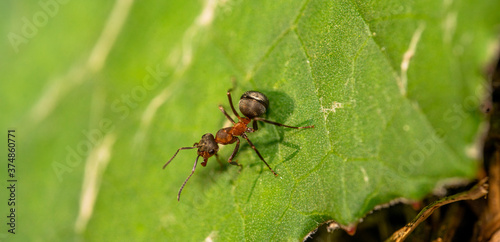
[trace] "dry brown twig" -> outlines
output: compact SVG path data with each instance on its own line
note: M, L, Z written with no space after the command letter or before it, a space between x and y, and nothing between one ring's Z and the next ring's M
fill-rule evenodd
M490 184L487 207L484 211L480 219L480 223L481 223L479 235L476 241L500 241L500 151L497 150L491 160L489 168L489 176Z
M485 178L480 181L474 187L467 191L443 198L439 200L434 202L422 209L420 213L409 223L405 226L397 231L389 238L385 241L394 241L398 242L403 241L408 237L415 228L435 211L435 210L444 205L463 200L474 200L484 196L488 193L488 184L487 182L488 178Z

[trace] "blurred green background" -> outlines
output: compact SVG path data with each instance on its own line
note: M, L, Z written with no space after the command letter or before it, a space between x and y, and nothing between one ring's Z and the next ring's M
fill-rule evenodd
M85 240L245 240L300 240L324 221L333 220L344 226L353 226L374 207L400 197L417 200L433 190L440 181L474 178L480 151L476 145L482 117L478 109L486 94L484 68L498 48L500 2L494 0L416 1L246 1L242 0L154 1L123 0L96 2L41 0L41 1L1 1L0 32L3 36L0 49L2 132L15 129L16 155L15 165L16 191L16 235L9 234L6 222L1 223L0 239L10 241ZM196 155L194 151L182 151L165 170L160 169L179 147L190 146L208 132L212 133L229 124L216 106L222 104L228 109L226 90L233 87L233 102L246 90L257 90L267 94L271 103L267 119L296 126L315 125L313 130L291 130L266 124L249 137L280 177L275 178L244 140L237 159L243 166L241 173L233 166L220 167L212 157L205 168L200 166L185 187L180 202L175 199L178 189L190 172ZM7 203L10 192L4 187L0 203L2 221L6 221L11 207ZM219 151L223 161L229 157L234 146L226 146ZM2 174L7 188L9 161L5 158Z

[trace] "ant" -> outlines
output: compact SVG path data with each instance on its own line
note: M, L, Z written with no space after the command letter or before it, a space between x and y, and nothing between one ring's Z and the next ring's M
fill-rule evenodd
M240 139L236 136L240 136L246 140L252 148L275 176L279 176L268 164L254 145L248 138L247 133L252 133L259 129L256 121L260 121L279 126L296 129L314 128L314 125L310 126L298 127L290 126L261 118L260 116L264 115L269 107L269 100L263 93L255 91L246 91L241 97L239 101L239 110L245 117L241 117L235 109L231 97L231 89L228 89L227 95L231 109L234 114L238 119L238 123L234 121L225 110L223 106L219 104L219 108L229 121L233 123L234 127L227 127L219 130L216 135L215 140L216 143L224 145L236 143L235 149L228 160L229 163L235 165L240 165L237 163L232 161L239 149ZM253 128L247 126L251 122L253 122Z
M239 110L245 117L241 117L234 108L231 96L231 88L227 92L228 99L233 112L238 119L237 123L227 114L223 106L219 104L219 109L234 126L220 129L217 133L215 138L211 133L204 134L199 142L190 147L180 147L173 156L163 167L163 169L173 160L180 150L193 149L197 148L198 155L196 159L191 173L182 185L178 193L177 200L180 201L180 195L187 182L194 173L199 157L203 157L204 161L200 164L205 167L209 158L215 155L218 161L222 166L217 153L219 149L218 144L226 145L236 143L235 149L227 161L233 165L242 166L236 162L232 162L239 149L240 139L236 136L240 136L247 140L248 143L275 176L279 176L268 164L247 136L247 133L252 133L259 129L256 121L260 121L279 126L296 129L314 128L314 125L310 126L298 127L290 126L261 118L259 117L266 113L269 106L269 100L264 94L256 91L246 91L241 97L239 103ZM253 121L253 129L247 125Z

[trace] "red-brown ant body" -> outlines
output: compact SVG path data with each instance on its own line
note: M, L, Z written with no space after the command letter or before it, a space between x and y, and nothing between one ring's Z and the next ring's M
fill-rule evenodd
M234 114L238 118L238 122L235 122L226 112L222 105L218 107L228 120L232 122L234 126L221 129L216 133L215 141L219 144L225 145L237 142L235 148L231 156L229 157L228 162L232 164L238 164L232 161L239 149L240 141L237 136L240 136L246 140L259 157L273 173L276 177L278 175L268 164L257 149L245 134L255 132L258 128L256 121L260 121L280 126L297 129L312 128L315 126L296 127L290 126L260 118L260 116L264 115L269 107L269 99L263 94L256 91L247 91L240 97L239 106L240 112L246 117L241 117L235 109L231 97L231 88L227 93L230 106ZM248 124L253 121L253 128L247 126Z
M186 180L185 180L178 193L178 200L180 200L180 195L186 183L194 173L199 157L203 157L204 161L200 164L205 167L210 156L216 155L218 161L219 161L217 153L219 149L218 144L226 145L236 143L236 146L228 160L230 164L242 166L236 162L232 162L239 149L240 141L239 136L247 140L248 143L275 176L279 176L268 164L247 136L247 133L255 132L258 128L256 121L260 121L275 125L296 129L314 128L314 125L310 126L298 127L290 126L260 118L260 117L266 113L269 106L269 99L263 94L256 91L246 91L241 97L239 103L239 110L245 117L241 117L235 109L231 97L231 88L227 93L228 98L231 109L236 117L238 118L238 122L234 121L225 110L222 105L218 105L220 110L233 125L233 127L228 127L220 129L217 133L215 137L212 134L208 133L202 136L200 142L196 143L191 147L183 147L179 148L172 158L163 166L163 169L172 161L180 150L191 149L198 148L198 155L196 159L191 173ZM253 121L253 128L247 126L248 124Z

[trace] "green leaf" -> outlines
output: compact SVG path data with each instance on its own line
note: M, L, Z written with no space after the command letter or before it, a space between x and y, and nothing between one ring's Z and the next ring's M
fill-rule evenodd
M479 111L486 87L481 70L490 58L497 36L494 30L500 21L498 1L289 1L285 3L273 1L118 1L114 3L68 2L46 0L38 2L2 2L0 32L6 37L0 47L4 57L0 60L4 118L0 121L4 131L15 128L17 146L16 235L10 235L5 226L0 237L22 241L31 240L183 240L296 240L304 238L320 224L332 220L344 226L352 226L377 206L400 198L418 200L444 183L473 178L478 167L476 142L482 117ZM244 140L236 158L243 168L224 164L222 169L212 157L206 167L199 166L183 190L180 202L176 200L178 189L191 172L196 156L195 150L182 150L164 170L160 169L180 147L190 147L206 133L213 133L230 124L217 107L220 103L230 112L226 91L233 86L233 103L247 90L257 90L266 94L271 101L266 119L295 126L315 125L314 129L297 130L260 123L258 132L247 135L279 177L275 177ZM219 154L224 162L232 154L235 145L221 146ZM1 210L6 214L12 207L2 201ZM5 193L1 199L6 202L11 194Z

